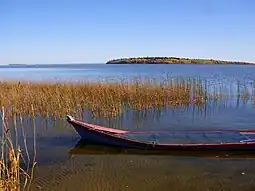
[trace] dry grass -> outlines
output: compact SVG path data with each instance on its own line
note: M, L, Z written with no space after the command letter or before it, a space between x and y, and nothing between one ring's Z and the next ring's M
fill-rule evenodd
M18 138L16 122L16 116L13 117L14 123L14 129L15 135L14 139L11 135L11 131L8 127L8 121L5 115L6 111L5 112L4 107L1 112L2 118L1 146L0 173L0 190L7 191L11 191L30 190L31 183L33 179L33 171L36 164L35 160L36 156L35 147L35 138L34 141L34 158L32 164L32 170L30 170L30 160L28 151L26 143L26 138L23 126L19 128L22 128L24 145L25 144L24 153L20 147ZM21 168L20 163L23 158L23 161L26 157L28 159L27 164L27 168L25 169ZM22 123L22 116L20 119Z
M121 113L125 107L141 110L141 109L145 109L165 107L184 107L190 104L192 100L195 100L195 104L201 104L204 99L204 92L196 82L175 80L169 80L163 83L153 82L142 82L136 81L127 83L123 82L119 83L93 83L89 82L71 83L48 83L4 82L0 82L0 104L7 108L11 108L7 115L19 114L26 115L31 115L31 105L35 105L35 113L42 115L51 115L63 116L69 113L75 114L80 111L89 110L93 115L115 116ZM191 95L192 93L196 95Z
M217 89L209 94L206 85L202 81L182 79L178 78L179 79L167 79L164 81L143 81L135 80L131 82L108 83L106 82L93 82L59 83L46 83L10 82L0 82L0 104L6 108L8 108L7 116L20 115L31 115L31 105L34 105L36 115L50 116L50 115L62 117L69 113L73 115L87 111L94 115L105 116L109 116L113 117L122 114L125 109L129 108L137 110L158 109L166 107L186 107L193 104L199 107L204 105L208 99L218 100L223 99L227 100L229 95L224 94L224 91ZM247 88L242 88L242 92L239 87L237 94L243 99L247 99L251 97Z

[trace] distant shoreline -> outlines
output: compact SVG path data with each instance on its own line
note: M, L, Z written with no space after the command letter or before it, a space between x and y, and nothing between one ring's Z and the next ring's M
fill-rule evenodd
M134 57L132 58L123 58L110 60L105 63L108 64L204 64L227 65L233 64L238 65L254 65L255 67L255 63L246 62L236 61L217 60L211 59L192 59L188 58L168 57Z

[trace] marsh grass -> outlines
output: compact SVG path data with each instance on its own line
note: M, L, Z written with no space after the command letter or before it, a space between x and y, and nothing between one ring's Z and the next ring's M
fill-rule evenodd
M6 111L3 106L1 113L2 124L1 141L1 148L0 171L0 190L7 191L18 191L23 190L27 191L31 189L30 188L33 178L34 168L36 164L35 139L34 140L34 158L31 164L30 159L26 142L26 136L24 130L22 117L20 117L21 127L17 127L17 117L15 114L12 119L14 124L13 129L10 129L8 125L8 119L5 115ZM16 128L21 128L23 139L24 148L22 149L20 145L18 133L18 129ZM25 168L21 167L21 161L27 164ZM14 131L14 138L12 135ZM32 169L30 166L32 164Z
M127 109L142 110L161 109L167 107L186 107L192 105L199 107L203 107L209 99L218 100L223 98L227 100L227 97L221 89L216 89L213 91L208 91L209 87L202 80L178 78L167 78L163 80L148 79L148 80L135 79L130 81L122 81L114 83L100 82L71 82L67 83L59 82L52 83L44 82L39 83L23 82L0 82L0 104L9 109L7 114L8 116L19 115L31 115L31 105L34 105L34 109L35 115L62 117L68 114L77 115L85 111L90 113L93 116L103 116L112 117L120 115ZM248 91L244 91L240 93L240 97L245 98L251 97Z
M91 82L63 83L39 83L17 82L0 82L0 104L9 109L8 116L19 115L31 115L31 110L30 106L34 104L35 114L39 114L47 117L51 115L56 116L63 116L67 114L74 114L85 111L89 111L92 115L109 116L116 116L122 113L125 108L129 108L138 110L155 108L170 107L184 107L190 104L193 98L196 98L196 104L202 104L205 94L197 82L174 80L174 79L163 82L151 81L139 81L115 83Z

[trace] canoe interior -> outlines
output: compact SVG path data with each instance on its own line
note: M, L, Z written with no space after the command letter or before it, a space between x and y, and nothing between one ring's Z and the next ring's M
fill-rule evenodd
M119 135L119 137L123 137L122 138L135 140L141 142L160 144L214 144L231 143L255 141L255 133L245 132L220 131L212 131L208 132L204 131L173 131L175 132L153 133L140 133L136 132L124 134Z

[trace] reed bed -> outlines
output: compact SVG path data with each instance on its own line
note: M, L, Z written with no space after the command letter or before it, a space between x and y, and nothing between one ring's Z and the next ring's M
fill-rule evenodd
M0 104L9 109L8 116L19 115L31 115L31 105L34 105L35 114L43 115L47 116L51 115L58 116L63 116L67 114L74 114L78 112L89 111L94 115L109 116L115 116L121 114L126 107L137 110L167 107L184 107L194 102L196 104L201 104L204 102L206 94L197 82L175 79L162 82L154 81L142 81L137 80L130 82L109 83L101 82L87 82L65 83L41 83L19 82L0 82Z
M164 80L142 80L136 79L132 81L121 81L113 83L101 82L58 82L53 83L45 82L0 82L0 104L8 109L7 116L20 115L31 115L31 105L34 105L35 115L62 117L69 113L74 115L78 113L89 112L94 116L102 116L113 117L122 114L126 109L143 110L157 109L169 107L187 107L191 105L202 106L210 99L217 100L228 97L220 90L216 89L213 91L208 91L210 87L202 81L194 79L169 78ZM248 99L250 95L246 87L243 91L239 90L238 96L242 98Z

